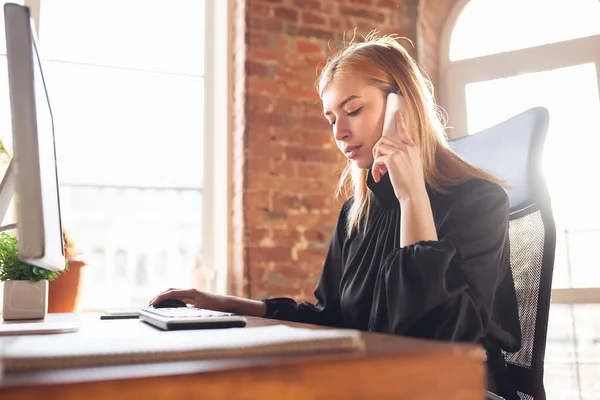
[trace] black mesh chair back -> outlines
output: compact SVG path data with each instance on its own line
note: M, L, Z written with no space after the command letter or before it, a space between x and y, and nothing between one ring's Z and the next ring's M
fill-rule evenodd
M510 221L509 226L511 271L513 275L518 303L522 339L520 351L514 353L504 353L509 381L517 391L520 398L542 400L546 399L543 381L544 361L554 261L556 234L550 199L542 171L542 155L549 122L549 113L545 108L537 107L528 110L486 130L454 140L451 144L454 150L465 160L503 179L511 188L506 191L510 200Z

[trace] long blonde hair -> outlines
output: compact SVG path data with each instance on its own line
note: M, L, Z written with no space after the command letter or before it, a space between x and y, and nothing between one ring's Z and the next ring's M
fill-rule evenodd
M399 44L396 36L385 36L378 38L374 32L365 37L363 42L353 42L329 59L322 71L317 82L317 89L321 97L330 83L338 77L347 76L364 79L382 90L386 95L393 92L402 94L405 98L413 140L420 150L425 182L432 190L446 194L450 188L473 178L483 179L505 186L501 180L463 160L449 147L440 108L435 104L432 84L425 74L403 46ZM342 192L354 196L347 217L347 233L351 236L353 229L365 229L373 197L366 184L368 172L349 163L342 173L337 190L338 197Z

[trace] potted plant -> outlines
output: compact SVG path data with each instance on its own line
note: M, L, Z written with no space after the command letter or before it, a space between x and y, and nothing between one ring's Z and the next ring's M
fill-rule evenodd
M48 290L49 282L57 278L59 274L55 271L47 270L21 261L18 257L18 242L16 237L3 231L0 235L0 281L4 282L3 309L2 316L4 320L29 319L44 319L48 311Z
M48 312L53 313L68 313L77 311L80 295L82 283L82 270L87 264L84 260L80 258L70 234L67 230L63 229L63 237L66 261L68 265L68 270L63 271L58 277L49 283L49 289Z
M37 285L47 286L45 297L47 295L47 312L53 313L70 312L76 311L78 305L80 294L82 268L88 264L80 258L67 231L63 229L63 236L66 262L68 267L59 275L54 275L49 279L45 278L38 281L30 280L32 282L47 281ZM5 146L1 138L0 141L0 180L12 158L10 146ZM6 292L6 287L13 284L5 285L5 294ZM17 259L15 254L15 261Z

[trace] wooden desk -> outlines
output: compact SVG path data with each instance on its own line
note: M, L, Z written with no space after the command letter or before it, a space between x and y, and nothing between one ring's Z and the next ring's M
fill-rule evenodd
M370 399L444 399L467 400L484 398L484 371L483 352L476 346L446 344L366 332L366 349L365 353L325 354L316 356L256 357L233 359L190 361L38 372L5 374L0 381L0 399L88 399L165 399L186 400L191 398L212 399ZM123 320L101 321L97 315L83 315L85 324L112 324L117 329L141 329L156 334L156 329L138 320ZM285 323L280 321L249 317L249 327ZM300 324L286 323L286 325L308 327ZM167 336L171 332L159 332Z

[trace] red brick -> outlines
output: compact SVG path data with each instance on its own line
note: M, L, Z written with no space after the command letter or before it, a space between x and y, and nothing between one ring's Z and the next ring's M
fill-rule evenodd
M331 28L337 30L342 29L342 21L346 22L346 19L344 19L336 17L332 17L331 19L330 17L330 24Z
M271 174L272 176L276 175L276 170L275 168L278 162L285 160L286 156L285 150L286 146L282 145L275 141L271 141L270 143L262 146L248 146L248 158L257 157L268 158L272 162L271 167ZM279 181L274 183L279 184Z
M260 223L266 226L270 226L273 229L283 229L283 228L287 229L287 217L286 213L267 210L261 210L260 219Z
M304 106L302 102L292 98L286 97L281 97L276 100L276 106L278 110L288 116L300 117L300 116L304 115Z
M300 101L303 106L303 110L306 116L307 115L312 116L316 116L322 118L326 121L326 119L323 113L323 111L320 100L316 101L316 102L312 100L302 100ZM316 88L315 87L315 92L317 92Z
M333 33L329 31L321 29L306 27L299 27L297 33L299 36L310 37L327 40L331 39L333 37Z
M317 68L322 69L325 64L323 58L319 56L320 57L308 58L306 60L306 66L311 72L315 72L316 73ZM315 81L317 76L317 75L315 75Z
M310 88L298 86L292 85L294 86L287 86L285 89L284 94L292 97L298 99L306 99L311 100L318 101L319 99L318 93L316 92L314 88Z
M275 81L270 80L254 76L250 76L248 80L248 91L251 93L256 93L277 94L281 92L282 87L280 83Z
M298 195L280 194L275 194L273 201L273 211L280 211L285 212L291 209L298 209L302 208L302 203Z
M312 162L310 161L325 162L336 162L337 158L334 153L326 149L304 147L292 146L288 146L286 149L287 159L294 161L304 161Z
M274 162L271 170L271 174L275 176L283 177L287 178L288 177L293 177L298 176L298 171L297 163L285 160L283 161Z
M287 21L296 22L298 19L298 12L294 9L282 7L276 7L273 11L274 16L279 19Z
M286 37L282 35L278 35L275 40L276 40L276 42L278 50L280 50L285 49L285 48L288 44L289 38Z
M284 180L278 181L278 191L288 193L301 193L305 195L310 194L326 193L330 191L330 185L325 181L321 179L311 179L306 177L299 173L298 177L288 178Z
M281 247L287 247L291 248L295 246L300 240L300 234L296 228L292 227L288 227L287 224L285 229L273 229L271 230L273 234L272 236L277 245Z
M269 65L263 63L251 61L252 60L248 60L247 63L246 70L248 75L253 76L257 76L263 78L268 78L269 76L269 71L270 69Z
M247 190L254 192L259 192L273 190L277 190L280 185L277 179L271 176L265 176L257 174L249 173L247 180Z
M321 25L325 25L327 23L327 19L324 15L311 12L304 11L301 15L301 22L307 24Z
M304 261L316 263L323 263L325 259L326 255L326 251L323 249L307 249L298 251L298 261Z
M291 260L291 249L287 247L278 247L266 248L250 247L250 257L253 262L283 262Z
M253 294L255 292L257 297L255 298L261 299L267 297L287 297L295 299L298 301L302 300L296 296L300 293L301 281L291 281L283 283L276 283L267 281L261 283L259 287L253 290Z
M311 132L304 135L303 139L303 143L308 146L323 147L327 147L329 152L330 151L334 153L338 151L337 145L335 145L331 131L325 131L321 132Z
M272 238L273 236L273 231L272 229L264 228L253 226L249 227L248 228L248 233L249 237L257 243L257 246L263 239L268 238ZM268 192L263 196L269 196ZM261 194L256 193L257 196Z
M296 44L297 50L301 53L308 54L321 53L323 49L322 50L322 46L318 43L313 42L300 39L299 38L296 42Z
M268 271L268 267L265 265L260 264L262 263L253 263L251 268L249 270L249 275L251 282L264 281L266 278Z
M328 246L332 236L332 234L326 234L323 230L319 229L310 229L312 230L307 230L304 234L305 239L310 243L320 243L321 245Z
M269 43L268 41L268 37L266 32L258 31L251 31L249 35L248 36L249 41L248 42L249 46L254 47L254 46L267 47Z
M284 122L284 118L281 114L275 113L267 113L261 110L253 110L248 113L248 123L252 125L257 125L257 124L269 126L282 126Z
M248 154L247 160L258 158L267 159L269 158L264 156L275 156L275 149L271 149L271 147L276 146L271 137L270 128L268 127L253 125L248 133L249 143L247 148Z
M309 274L299 263L295 262L291 262L289 263L279 263L274 267L273 272L277 273L282 281L286 282L290 282L294 281L297 282L301 282L306 280Z
M288 227L287 216L283 213L277 213L264 209L248 209L245 218L245 222L248 226L252 226L264 228L275 228L284 229ZM258 247L258 243L254 238L250 238L250 243Z
M276 73L276 80L281 81L287 81L285 82L293 81L295 76L293 70L287 69L278 69Z
M299 169L299 175L303 176L307 178L321 178L324 176L324 172L325 164L321 163L302 163L302 165Z
M331 205L333 198L332 193L327 195L310 195L304 196L302 202L305 206L307 208L311 210L320 209L328 209Z
M258 15L264 17L264 18L271 17L271 14L272 8L270 5L257 2L253 2L253 4L251 8L250 9L250 14L253 15Z
M292 226L299 227L327 226L334 226L337 219L337 213L326 214L322 213L312 212L304 212L300 213L288 214L287 219L287 223Z
M315 85L317 81L319 76L316 67L311 64L315 64L312 60L308 59L303 60L304 66L300 69L295 71L295 83L302 86L309 87L318 95L317 89ZM314 101L311 102L313 108L317 109L318 111L322 113L321 107L316 105Z
M266 18L260 14L251 13L248 19L248 25L249 29L259 31L279 31L283 29L283 21L277 18L270 17Z
M264 175L268 175L271 169L270 162L269 158L260 157L248 158L248 167L252 172L253 174Z
M288 128L278 127L273 127L272 132L272 136L277 144L282 146L297 145L303 145L303 137L297 133L293 130Z
M353 6L340 6L340 13L345 16L352 16L377 22L385 22L385 16L382 12L373 11L362 8L357 8Z
M253 93L249 93L247 96L246 110L251 110L258 109L268 113L273 112L273 108L275 104L275 102L270 96L262 94Z
M316 10L320 9L323 3L322 1L318 0L294 0L294 5L299 8L305 9Z
M261 62L272 61L278 63L283 63L285 55L279 51L269 49L265 47L254 46L250 48L250 52L249 50L248 58L252 60L263 61Z
M304 116L306 117L292 118L290 120L290 125L295 126L301 126L306 129L309 130L323 132L331 132L331 128L329 123L324 116Z

